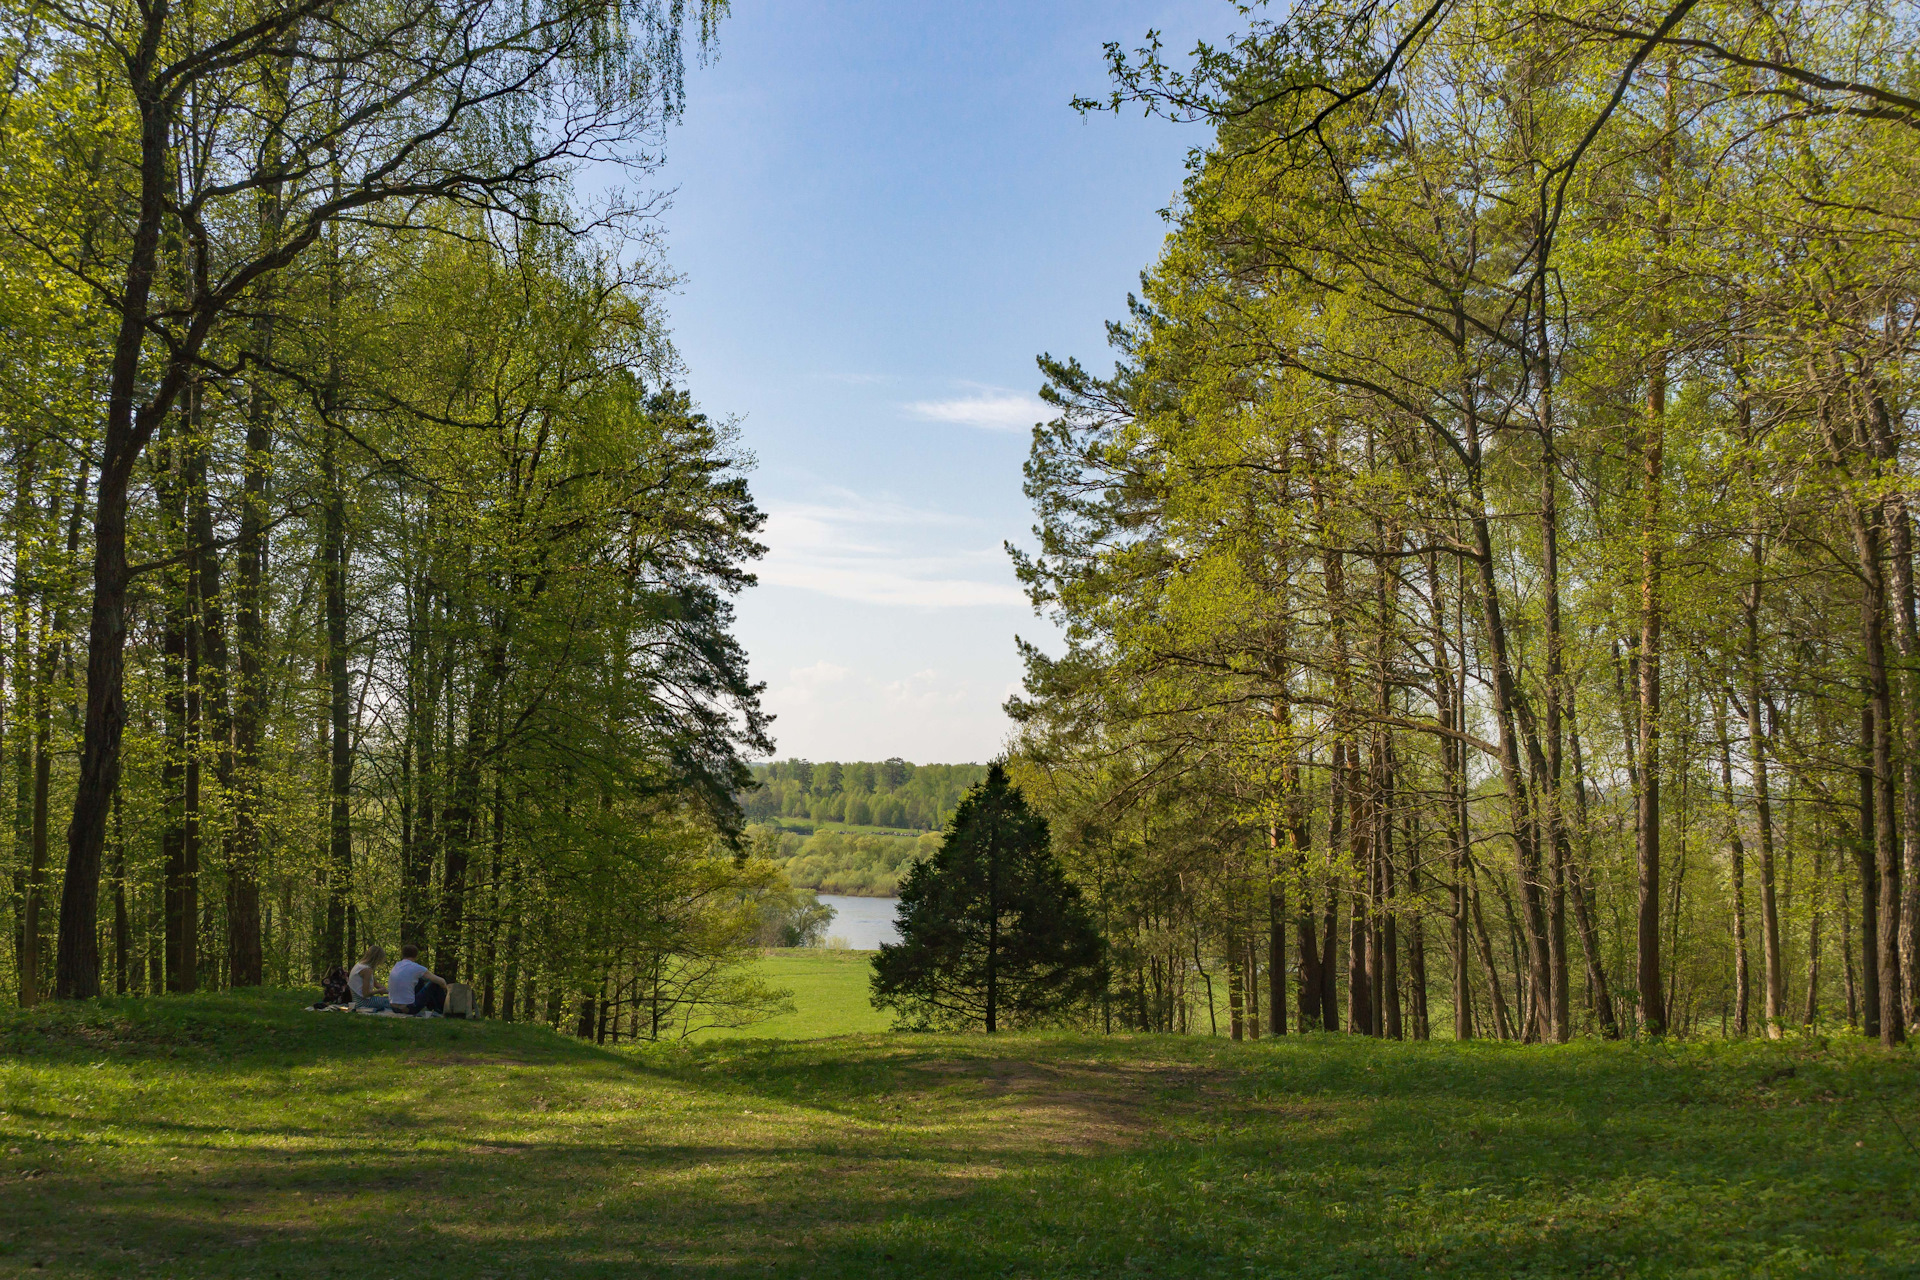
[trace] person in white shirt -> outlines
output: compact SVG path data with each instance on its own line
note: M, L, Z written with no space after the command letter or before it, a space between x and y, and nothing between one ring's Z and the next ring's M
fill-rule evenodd
M448 983L418 962L418 945L405 943L402 948L402 959L392 967L388 977L389 1000L394 1012L411 1015L429 1012L440 1013L444 1008Z
M378 982L374 975L373 966L386 958L383 948L376 944L368 947L359 961L348 974L348 985L354 1007L382 1011L391 1007L386 987Z

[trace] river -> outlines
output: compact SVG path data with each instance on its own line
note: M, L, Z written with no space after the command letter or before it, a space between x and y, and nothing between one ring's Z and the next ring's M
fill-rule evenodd
M833 909L835 914L826 931L827 939L842 938L851 950L875 951L883 943L898 943L899 937L896 925L899 903L898 898L888 898L819 894L817 900Z

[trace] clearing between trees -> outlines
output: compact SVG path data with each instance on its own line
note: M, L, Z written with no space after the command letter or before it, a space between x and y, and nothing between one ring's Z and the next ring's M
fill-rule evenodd
M0 1276L296 1277L893 1276L1824 1276L1920 1274L1920 1061L1849 1040L1684 1044L1381 1043L1366 1037L1294 1036L1243 1044L1196 1036L870 1034L815 1041L723 1040L612 1051L530 1026L307 1014L293 992L258 991L44 1006L0 1020Z

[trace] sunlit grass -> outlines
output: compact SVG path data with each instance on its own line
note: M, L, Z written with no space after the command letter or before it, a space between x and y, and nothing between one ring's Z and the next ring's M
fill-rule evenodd
M770 984L793 992L794 1012L746 1027L710 1030L697 1035L695 1039L742 1038L806 1039L883 1031L892 1027L892 1016L873 1009L869 997L872 952L815 948L770 949L755 965L756 974Z
M535 1027L305 1014L289 992L117 1002L0 1017L0 1275L236 1277L938 1276L1913 1275L1920 1264L1920 1157L1895 1127L1920 1138L1920 1072L1910 1051L1889 1055L1854 1042L1684 1046L1391 1045L1324 1035L1239 1045L1200 1037L943 1037L871 1034L816 1041L723 1040L629 1051L598 1050Z

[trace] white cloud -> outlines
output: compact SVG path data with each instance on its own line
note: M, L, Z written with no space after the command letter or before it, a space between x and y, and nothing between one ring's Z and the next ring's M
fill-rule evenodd
M763 538L770 552L757 571L762 583L819 592L837 598L872 604L919 608L1022 607L1027 603L999 546L983 530L967 535L979 522L940 511L866 499L841 491L835 504L770 504ZM940 551L928 552L910 546L916 535L931 527L943 529Z
M912 415L928 420L989 430L1022 431L1052 416L1047 405L1032 395L1000 388L983 387L968 395L944 399L912 402L904 406Z

